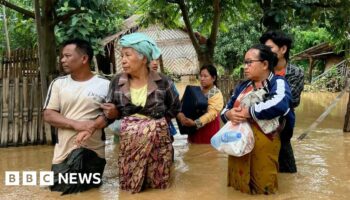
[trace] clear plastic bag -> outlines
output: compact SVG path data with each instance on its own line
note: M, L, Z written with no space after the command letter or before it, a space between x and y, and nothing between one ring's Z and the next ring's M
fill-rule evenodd
M243 122L237 125L233 125L229 120L211 139L211 145L216 149L221 152L234 156L239 157L251 152L254 147L255 142L253 132L248 122Z
M115 120L115 121L108 126L108 128L114 133L112 134L119 135L120 131L121 120Z

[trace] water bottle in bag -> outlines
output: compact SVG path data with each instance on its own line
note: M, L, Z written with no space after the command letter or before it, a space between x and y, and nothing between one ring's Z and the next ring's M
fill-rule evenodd
M239 157L251 152L254 146L254 136L252 130L250 126L247 122L243 122L239 124L233 125L229 120L211 139L211 145L216 149L219 151L230 155Z
M229 130L226 131L219 135L213 136L211 139L211 143L214 148L218 149L221 145L223 143L227 143L236 141L240 139L241 137L241 133L235 131Z
M231 131L223 133L222 137L221 138L222 142L225 143L232 142L238 140L242 137L241 133L233 131Z

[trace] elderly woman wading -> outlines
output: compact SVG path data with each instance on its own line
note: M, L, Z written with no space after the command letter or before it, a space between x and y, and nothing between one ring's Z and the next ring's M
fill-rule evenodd
M116 116L121 119L120 132L120 148L118 161L120 188L126 190L136 193L147 187L154 188L166 188L169 186L170 174L170 170L172 163L172 153L173 149L170 135L168 131L168 121L177 115L180 109L180 105L179 98L172 88L172 81L167 77L148 68L150 61L156 59L160 56L160 51L155 42L142 33L133 33L122 37L119 42L122 48L121 52L123 73L119 74L112 80L108 96L119 112L115 112L112 104L105 104L105 114L107 118L112 118Z

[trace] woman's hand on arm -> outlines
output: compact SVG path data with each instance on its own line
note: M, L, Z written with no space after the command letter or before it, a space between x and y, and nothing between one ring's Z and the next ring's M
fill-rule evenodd
M94 123L94 127L97 129L102 129L106 127L107 125L108 127L108 122L105 118L105 116L101 115L99 116L97 116L99 117L95 119Z
M44 120L51 125L57 128L72 129L78 132L85 131L87 131L93 133L96 129L96 125L94 121L92 120L84 121L80 121L69 119L65 117L57 111L48 109L47 108L44 112Z
M58 111L49 109L45 109L43 113L44 121L57 128L74 129L75 121L76 120L72 120L65 117L61 114Z
M116 119L120 114L115 105L116 104L110 103L103 103L101 106L101 107L103 110L105 116L109 119Z
M95 132L96 128L95 122L93 120L83 121L78 121L74 120L74 123L72 125L73 129L78 132L84 131L88 131L92 133Z
M85 130L80 130L79 129L78 134L75 140L75 143L80 146L89 138L92 136L97 129L102 129L108 125L107 121L106 121L104 116L99 116L93 121L85 121L78 123L86 127Z

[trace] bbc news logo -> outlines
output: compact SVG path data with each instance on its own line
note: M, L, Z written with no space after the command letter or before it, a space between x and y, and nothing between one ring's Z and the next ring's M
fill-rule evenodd
M22 175L20 178L20 171L5 171L5 185L10 186L19 186L17 185L33 186L37 185L38 181L40 186L50 186L54 185L54 171L41 171L38 173L35 171L23 171L21 174ZM58 175L58 185L63 183L68 184L100 184L102 180L101 179L101 173L60 173ZM22 181L20 180L22 176Z

